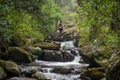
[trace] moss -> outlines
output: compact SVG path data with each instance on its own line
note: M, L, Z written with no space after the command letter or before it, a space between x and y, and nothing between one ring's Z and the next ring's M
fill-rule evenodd
M108 64L108 59L98 59L96 58L94 59L96 62L97 63L102 66L102 67L107 68Z
M31 47L29 50L29 52L33 54L33 55L40 56L43 52L44 51L40 48L38 47L34 48L36 47Z
M5 52L3 56L3 59L8 60L10 59L16 62L32 62L32 60L31 56L28 52L23 49L19 47L10 47L9 46L8 51Z
M36 80L38 79L30 78L24 78L14 77L6 80Z
M105 71L101 69L97 68L90 68L90 70L89 68L87 72L86 70L87 77L88 76L93 80L99 80L105 77Z
M54 49L52 50L56 49L55 50L60 48L60 45L56 43L52 43L44 42L40 42L36 44L35 43L35 47L40 47L42 49Z
M20 75L20 68L17 64L13 63L14 62L0 60L0 66L4 68L4 69L9 75L16 76Z
M33 74L32 77L37 79L38 80L48 80L49 79L46 75L41 72L37 72Z

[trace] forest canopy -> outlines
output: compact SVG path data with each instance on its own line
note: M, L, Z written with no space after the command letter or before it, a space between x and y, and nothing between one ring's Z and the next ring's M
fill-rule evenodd
M54 30L54 24L56 20L61 20L63 17L62 13L59 8L61 8L56 4L55 4L54 0L0 0L0 36L4 39L9 41L12 36L33 37L42 37L44 36L53 30Z

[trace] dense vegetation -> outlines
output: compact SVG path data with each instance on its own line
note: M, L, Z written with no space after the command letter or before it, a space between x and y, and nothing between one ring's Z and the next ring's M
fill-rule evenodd
M119 69L120 65L120 14L120 1L118 0L0 0L0 72L6 70L4 71L9 73L6 78L6 73L2 78L0 73L0 80L5 79L11 77L11 73L14 73L14 70L12 69L11 68L9 72L10 65L16 66L12 61L16 62L16 63L20 64L20 62L27 63L33 62L33 61L37 59L40 60L48 60L46 59L47 57L49 61L66 61L68 60L64 60L66 56L66 59L72 58L69 60L74 60L74 55L70 56L71 54L68 57L68 52L65 56L66 51L66 47L65 45L62 47L64 52L61 50L59 42L62 41L66 41L65 37L66 38L72 40L75 45L79 51L79 55L81 56L84 61L83 63L88 63L89 65L88 72L83 70L83 74L84 73L90 74L86 76L91 78L90 80L105 80L104 77L107 80L120 80L120 73ZM58 28L58 24L61 20L63 24L63 30L64 28L62 35L59 34L57 30ZM20 71L19 67L17 67L14 76L20 76L21 71ZM80 75L82 75L82 72L80 72ZM51 41L55 39L56 41ZM70 52L72 53L72 49ZM5 61L8 60L10 61ZM9 65L4 65L7 64ZM92 78L91 77L92 74Z
M97 47L102 50L105 54L108 53L108 54L113 53L112 50L113 50L120 47L120 29L119 31L120 27L120 4L119 0L110 0L112 1L104 0L105 1L97 0L89 0L91 1L85 0L77 0L79 5L78 11L79 19L79 30L81 34L80 35L82 36L80 40L81 40L81 44L79 45L84 45L82 46L89 44L89 45L93 45Z
M81 36L80 41L80 45L84 46L85 45L93 45L99 48L105 53L109 54L112 53L112 49L113 50L120 47L120 8L120 4L119 0L113 0L109 1L107 0L103 1L99 0L89 0L91 1L85 0L59 0L29 0L23 0L19 1L13 0L0 0L0 40L1 42L6 42L10 44L12 44L13 39L18 40L23 40L20 38L37 38L42 39L47 35L52 32L56 30L57 25L58 21L63 20L64 22L64 24L77 24L78 26L78 32L79 30ZM76 1L77 2L79 6L76 5ZM1 45L3 46L4 43ZM77 15L76 13L77 10Z
M17 36L21 37L42 38L49 33L55 29L54 25L56 20L61 20L63 16L62 17L62 13L61 13L58 5L56 4L55 4L54 0L23 0L15 1L17 0L0 0L0 37L5 40L9 42L10 42L12 37L14 36L19 37Z

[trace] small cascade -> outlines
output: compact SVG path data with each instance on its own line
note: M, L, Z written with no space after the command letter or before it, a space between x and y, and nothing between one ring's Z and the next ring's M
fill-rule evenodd
M72 49L74 52L75 50L76 55L74 55L74 59L73 61L63 62L48 61L37 60L33 63L39 64L39 66L42 66L42 72L48 77L52 80L81 80L80 77L80 71L88 67L90 65L81 63L78 62L82 59L81 58L79 55L79 52L77 48L74 47L73 41L68 41L64 42L60 42L61 44L61 48L65 47L64 48L65 50L70 53ZM60 69L62 70L62 69L69 72L70 73L65 74L59 73L61 72ZM56 68L58 68L58 72L55 71L54 73L54 69Z
M74 45L73 41L66 41L64 42L60 42L61 44L61 48L64 47L66 48L64 49L71 49L75 48Z
M42 68L44 74L45 73L49 73L54 69L52 68Z
M42 65L42 66L46 66L48 68L43 68L43 73L48 76L51 80L81 80L79 79L80 75L81 74L76 74L76 71L80 71L83 67L84 68L88 66L88 64L79 63L79 62L81 59L81 57L79 55L78 49L74 47L73 41L68 41L64 42L61 42L61 48L65 47L64 48L65 50L70 53L70 50L74 50L75 51L77 55L76 54L73 61L65 62L58 62L44 61L36 60L36 63L38 63ZM64 74L56 73L52 72L53 68L55 68L56 67L60 67L64 68L65 67L74 69L72 73L68 74Z

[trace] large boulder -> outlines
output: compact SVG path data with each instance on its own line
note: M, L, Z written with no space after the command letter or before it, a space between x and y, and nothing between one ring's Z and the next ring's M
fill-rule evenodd
M63 61L73 61L74 59L74 53L73 52L69 52L65 50L60 50L62 54L63 58Z
M40 56L42 54L43 50L41 48L37 47L30 47L29 50L33 55Z
M35 47L39 47L44 50L59 50L60 48L60 44L56 42L49 43L47 42L38 42L40 43L36 43L35 46Z
M24 48L24 49L33 55L37 56L38 59L40 59L41 54L42 56L43 50L39 47L27 47L29 48Z
M61 62L66 61L72 61L74 59L74 55L64 50L65 51L60 51L48 50L44 50L42 54L38 59L48 61L63 61Z
M0 80L4 80L6 77L6 73L2 67L0 67Z
M61 67L57 67L53 68L52 72L62 74L68 74L72 73L73 68Z
M94 80L100 80L105 77L105 70L102 68L91 68L87 70L81 74L81 78L83 79L83 77L89 79ZM87 77L85 77L85 76L86 76Z
M120 49L116 50L116 51L112 56L109 62L109 65L107 70L106 77L107 77L106 80L120 80Z
M36 67L32 66L30 67L25 67L22 69L21 70L22 75L26 76L27 77L31 77L32 75L33 74L40 70L42 68L38 67L34 66Z
M39 58L39 59L47 61L62 61L63 60L61 52L52 50L44 50L44 51L40 57Z
M38 79L30 78L24 78L14 77L6 80L36 80Z
M32 60L33 55L32 55L23 49L19 47L9 47L7 51L3 54L2 58L6 60L12 60L16 62L24 62L29 63L27 62L32 62L33 58Z
M82 58L85 62L86 63L88 63L90 67L101 67L101 66L98 62L97 63L95 59L97 58L98 60L99 58L101 55L101 54L100 50L93 46L88 45L86 46L85 46L80 49L79 48L79 53Z
M49 80L49 79L46 75L39 71L39 72L34 73L32 76L32 77L37 79L38 80Z
M0 65L6 72L9 77L14 76L19 76L21 72L20 73L20 68L17 64L13 63L14 62L0 60Z

